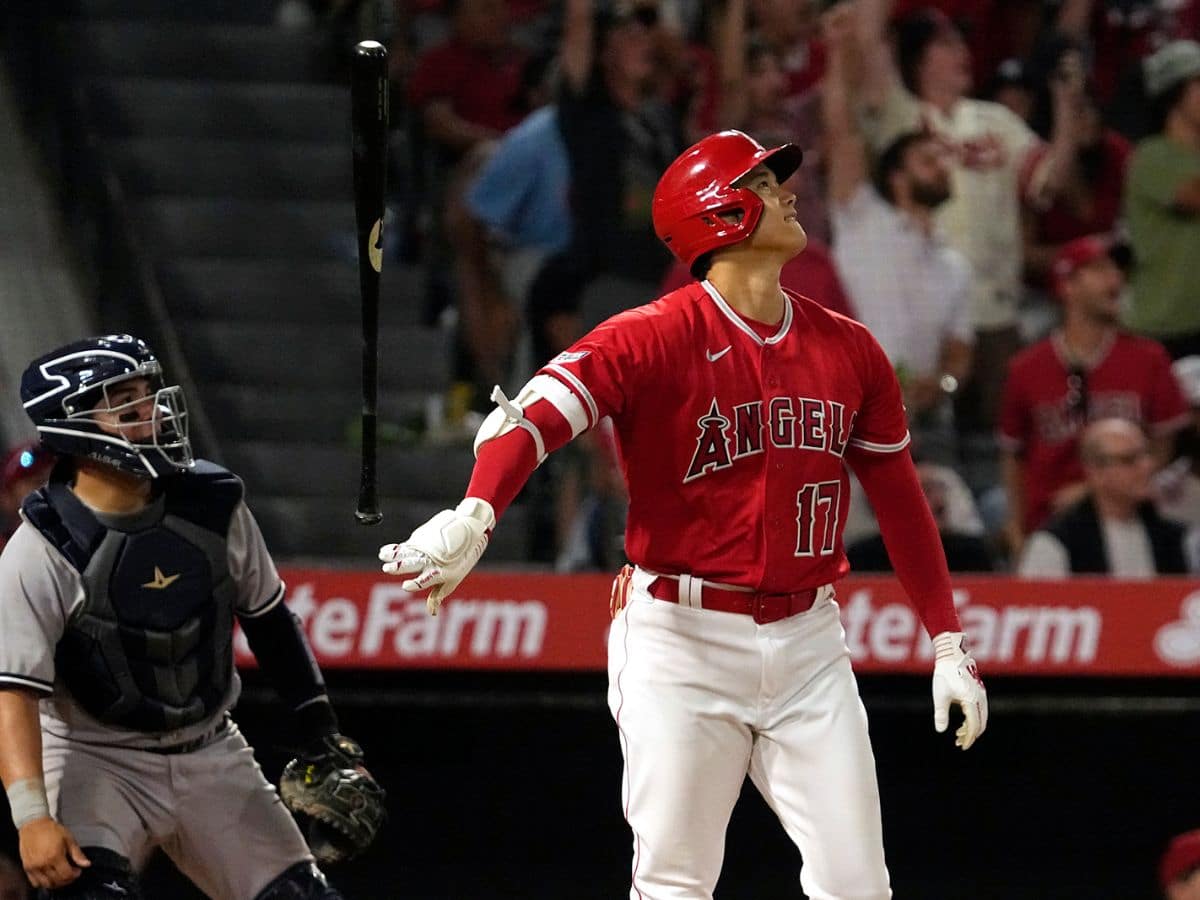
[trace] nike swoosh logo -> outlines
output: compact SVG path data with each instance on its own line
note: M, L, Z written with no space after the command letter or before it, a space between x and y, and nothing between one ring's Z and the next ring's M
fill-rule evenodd
M709 362L714 362L718 360L731 350L731 345L718 352L714 353L711 351L706 351L706 356Z

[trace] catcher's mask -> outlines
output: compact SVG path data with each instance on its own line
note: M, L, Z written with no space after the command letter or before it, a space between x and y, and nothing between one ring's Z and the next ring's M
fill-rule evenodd
M190 468L194 463L188 431L186 402L181 387L165 385L161 364L145 342L128 335L107 335L74 342L36 359L23 372L20 398L44 445L61 454L94 459L134 475L153 478ZM127 382L145 378L146 390L143 395L128 398Z

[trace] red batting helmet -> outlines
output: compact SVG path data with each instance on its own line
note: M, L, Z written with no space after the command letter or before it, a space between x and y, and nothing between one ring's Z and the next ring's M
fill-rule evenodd
M781 184L799 167L803 153L797 145L787 144L768 150L741 131L727 130L708 136L688 149L669 166L657 184L652 202L652 218L657 235L679 259L689 266L701 255L744 239L752 233L764 208L761 198L751 189L732 187L736 181L760 164L767 164ZM722 214L739 214L732 223L721 218Z

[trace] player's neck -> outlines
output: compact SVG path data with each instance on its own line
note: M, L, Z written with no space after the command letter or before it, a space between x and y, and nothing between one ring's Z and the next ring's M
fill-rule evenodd
M135 513L146 507L151 497L151 483L149 479L144 479L102 464L96 464L85 459L78 463L72 489L76 496L89 507L99 512L121 515Z
M745 260L725 258L714 260L707 278L733 310L748 319L770 325L778 324L784 316L786 298L780 286L780 266L776 264L757 266L747 265Z

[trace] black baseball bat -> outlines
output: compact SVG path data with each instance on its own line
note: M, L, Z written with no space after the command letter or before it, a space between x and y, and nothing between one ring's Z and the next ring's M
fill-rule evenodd
M355 517L361 525L376 525L383 519L378 507L377 470L377 399L378 315L382 252L382 237L387 157L388 105L387 49L377 41L362 41L356 45L352 62L352 116L354 189L359 277L362 308L362 447L359 497Z

